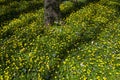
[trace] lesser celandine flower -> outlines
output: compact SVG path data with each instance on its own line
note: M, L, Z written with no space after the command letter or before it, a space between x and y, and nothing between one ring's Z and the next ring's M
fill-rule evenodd
M83 80L87 80L87 78L88 77L84 76Z
M100 76L97 76L96 79L99 80L100 80Z
M105 77L103 77L103 80L107 80L107 78Z

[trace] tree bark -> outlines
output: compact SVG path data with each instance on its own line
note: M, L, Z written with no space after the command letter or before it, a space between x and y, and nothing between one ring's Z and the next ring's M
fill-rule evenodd
M44 18L45 24L46 26L51 25L53 25L55 21L58 22L59 22L61 16L60 11L59 4L60 4L59 0L44 0Z

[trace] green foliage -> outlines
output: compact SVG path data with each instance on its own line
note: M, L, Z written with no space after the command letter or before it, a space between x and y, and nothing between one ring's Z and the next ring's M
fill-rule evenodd
M74 3L73 3L69 1L64 1L60 6L60 8L61 12L65 14L66 12L66 14L70 12L72 12L70 11L74 9Z
M108 6L114 3L110 3L115 1L114 5L118 5L119 3L115 0L110 0L112 2L108 2L109 0L100 0L99 2L95 3L91 3L87 5L75 12L73 11L64 21L66 22L65 25L58 26L56 25L52 25L54 26L48 28L44 27L43 20L44 11L43 8L37 9L37 10L19 14L19 16L12 19L6 23L4 21L4 25L1 25L0 30L0 80L43 80L47 79L56 80L108 80L119 80L120 78L120 23L120 19L119 12L117 8L113 6ZM61 4L60 9L61 7L61 11L65 12L73 7L73 3L69 2L67 4L65 3ZM16 8L16 10L22 9L27 5L31 5L26 1L25 5L22 7ZM34 4L35 3L39 2L37 0L33 0ZM2 7L2 10L7 9L4 7ZM17 3L17 2L14 1L10 3ZM1 15L6 14L4 11ZM1 4L5 1L0 1ZM20 4L22 5L22 3L18 3ZM8 6L7 3L6 6ZM12 5L15 6L14 4ZM69 4L70 6L67 5ZM1 5L4 6L6 5Z

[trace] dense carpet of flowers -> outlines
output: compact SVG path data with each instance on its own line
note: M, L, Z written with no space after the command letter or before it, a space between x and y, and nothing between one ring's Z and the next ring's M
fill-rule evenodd
M107 0L101 0L95 3L90 3L82 8L75 12L73 11L65 20L65 25L54 25L48 28L44 27L43 22L43 18L44 12L43 8L36 9L35 11L24 11L25 8L26 10L26 6L29 6L31 2L27 1L20 3L16 1L12 3L10 2L0 6L2 6L2 13L0 13L0 16L10 12L10 8L6 13L7 5L11 6L18 6L13 4L20 4L15 10L13 7L13 12L14 10L23 11L17 17L13 16L10 21L4 21L4 19L0 19L1 20L0 33L0 80L119 80L120 78L120 20L119 11L117 6L119 6L118 0L110 0L110 2ZM70 7L67 6L64 7L65 3L60 7L63 12ZM34 3L39 4L38 0L33 0ZM0 3L2 4L6 2L3 0ZM72 9L72 4L70 1L71 7Z

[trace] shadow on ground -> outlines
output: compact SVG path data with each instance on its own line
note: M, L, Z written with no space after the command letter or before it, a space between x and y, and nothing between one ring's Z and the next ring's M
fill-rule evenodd
M9 21L15 18L18 18L20 14L31 12L39 9L43 7L43 3L32 3L32 1L31 1L27 8L21 10L17 10L15 9L19 6L15 5L15 8L11 8L11 10L10 11L5 13L5 14L0 15L0 25L3 25L4 23ZM7 3L7 1L0 3L0 4L4 5L3 4L9 5L9 3L13 2L11 0L9 1ZM12 0L14 1L21 1L19 0ZM18 3L19 3L20 2L18 2Z
M61 12L62 18L66 18L67 17L74 11L76 12L76 11L85 6L89 4L90 3L95 3L101 1L99 0L87 0L84 2L74 2L73 0L74 6L67 11L65 12Z

